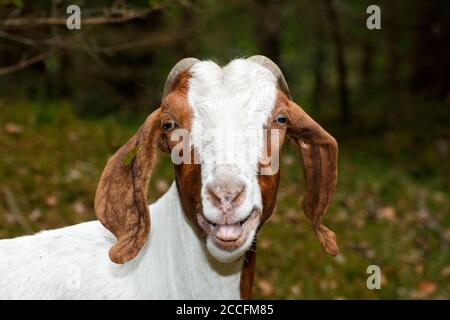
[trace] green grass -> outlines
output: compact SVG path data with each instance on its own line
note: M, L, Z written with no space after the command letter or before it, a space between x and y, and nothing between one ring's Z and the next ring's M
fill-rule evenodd
M417 298L450 299L450 205L446 162L433 155L428 143L417 147L417 140L411 139L413 133L406 131L392 131L372 136L355 136L337 140L340 144L339 179L336 195L324 223L336 232L341 251L337 258L330 257L321 249L310 224L301 212L300 201L304 188L301 165L296 151L290 144L285 148L282 160L282 176L276 210L258 236L257 273L253 298L314 299L406 299ZM93 200L96 185L107 158L133 134L140 123L131 121L123 122L111 117L103 119L82 119L74 115L69 104L64 102L48 104L0 101L0 239L26 234L29 227L35 232L43 229L54 228L94 219ZM173 179L173 172L168 157L164 155L159 162L151 182L150 201L161 196ZM383 274L381 290L370 290L366 288L367 267L373 264L380 265ZM20 223L14 214L6 193L11 195L25 221Z

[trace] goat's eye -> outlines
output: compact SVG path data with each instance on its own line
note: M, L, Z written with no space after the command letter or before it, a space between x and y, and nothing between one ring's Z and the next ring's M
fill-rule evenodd
M279 124L286 124L288 120L286 116L282 115L277 115L275 119L275 121Z
M163 129L166 131L173 129L175 126L175 122L173 120L170 120L166 121L163 125Z

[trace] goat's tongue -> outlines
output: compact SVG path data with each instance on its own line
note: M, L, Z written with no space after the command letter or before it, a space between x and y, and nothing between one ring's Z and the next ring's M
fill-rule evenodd
M219 224L216 226L215 235L217 238L223 241L233 241L238 240L242 233L242 228L239 222L238 223L230 224Z

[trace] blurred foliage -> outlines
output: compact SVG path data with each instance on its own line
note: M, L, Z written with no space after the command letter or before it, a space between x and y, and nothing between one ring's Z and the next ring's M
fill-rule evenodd
M115 1L4 1L0 3L0 70L43 52L49 52L44 60L0 77L0 239L45 229L60 227L95 218L92 205L96 185L106 161L137 129L146 115L159 105L165 77L175 62L186 56L210 59L223 64L236 57L267 54L281 66L289 83L294 99L338 140L340 148L339 175L337 192L325 221L338 235L341 254L333 259L321 250L307 219L301 215L300 201L303 190L302 170L295 149L287 144L282 157L282 178L275 213L259 234L255 298L313 299L318 298L377 299L450 298L450 145L449 44L448 40L450 10L446 1L305 1L283 0ZM65 8L70 4L80 4L83 17L110 17L123 14L124 10L150 10L144 17L117 24L82 25L82 29L71 31L60 25L46 25L30 28L8 28L1 24L8 19L34 19L38 17L66 17ZM150 199L155 200L166 191L174 177L169 158L162 156L151 183ZM372 264L380 265L383 273L382 289L371 291L366 288L366 267ZM382 11L382 29L371 31L365 27L368 4L378 4ZM336 29L339 36L345 71L344 78L337 66ZM349 100L343 105L341 86L345 84ZM342 115L346 107L349 111L348 119Z

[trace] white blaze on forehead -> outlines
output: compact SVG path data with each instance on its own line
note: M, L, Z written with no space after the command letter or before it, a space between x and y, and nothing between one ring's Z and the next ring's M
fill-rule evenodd
M193 120L191 132L194 146L201 153L202 163L202 176L205 178L210 175L218 163L217 159L221 159L238 167L243 175L250 176L256 176L258 159L262 151L263 141L262 137L257 137L258 131L262 129L271 113L276 99L276 79L270 71L258 64L242 59L235 59L223 68L210 61L197 62L190 70L191 77L189 82L188 97L189 103L193 111ZM256 152L256 157L251 156Z

